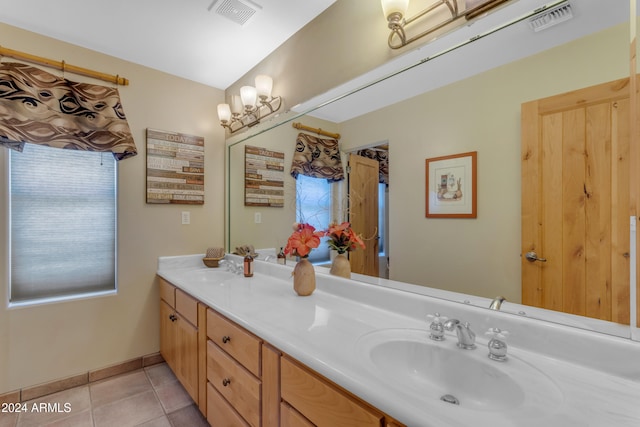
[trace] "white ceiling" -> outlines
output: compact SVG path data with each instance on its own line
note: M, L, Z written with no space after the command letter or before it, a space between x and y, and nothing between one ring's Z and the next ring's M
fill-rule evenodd
M244 75L291 36L336 1L333 0L238 0L257 11L243 26L218 14L216 9L227 0L219 0L211 7L214 0L0 0L0 22L28 30L220 89L225 89ZM1 40L2 47L14 48L9 40Z

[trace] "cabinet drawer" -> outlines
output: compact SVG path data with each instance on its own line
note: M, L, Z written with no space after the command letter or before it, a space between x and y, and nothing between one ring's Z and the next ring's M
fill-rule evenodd
M261 382L245 369L240 364L227 354L211 341L207 341L207 379L213 386L243 417L251 426L259 427L261 415L260 410L261 386Z
M207 383L207 420L211 426L216 427L250 427L234 410L214 388L210 383Z
M379 427L384 417L359 402L333 385L311 373L283 356L281 360L281 397L314 424L319 427Z
M175 293L176 287L170 284L170 283L158 276L159 281L160 285L160 295L161 299L165 301L171 308L175 308Z
M176 289L175 294L175 305L176 311L182 315L182 317L189 321L193 325L197 327L198 325L198 311L197 307L198 301L179 289Z
M261 341L256 337L237 325L210 309L207 309L207 337L217 344L257 377L261 377L260 362Z
M293 408L285 403L280 403L281 423L281 427L316 427Z

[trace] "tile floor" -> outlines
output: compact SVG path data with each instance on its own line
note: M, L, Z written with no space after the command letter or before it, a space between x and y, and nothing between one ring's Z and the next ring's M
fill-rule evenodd
M132 427L136 426L153 427L193 427L209 425L165 362L139 370L67 390L25 402L27 412L9 414L0 412L0 427ZM42 407L42 412L37 411Z

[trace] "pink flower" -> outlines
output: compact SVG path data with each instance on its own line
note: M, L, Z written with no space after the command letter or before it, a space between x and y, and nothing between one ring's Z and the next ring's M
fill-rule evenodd
M359 246L364 249L365 245L361 237L355 233L351 227L349 222L344 222L340 224L331 224L326 233L330 238L328 244L331 248L336 250L340 253L355 250Z
M326 234L322 231L316 231L314 227L306 223L298 224L296 222L297 227L290 237L284 250L284 254L291 254L303 257L308 256L312 249L318 247L320 243L320 238Z

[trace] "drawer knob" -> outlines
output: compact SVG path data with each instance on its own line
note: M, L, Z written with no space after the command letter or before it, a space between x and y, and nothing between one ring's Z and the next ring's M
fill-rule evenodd
M227 387L231 382L231 380L227 378L223 379L222 383L224 387Z
M222 338L222 342L226 344L227 343L232 339L228 336L223 336Z

